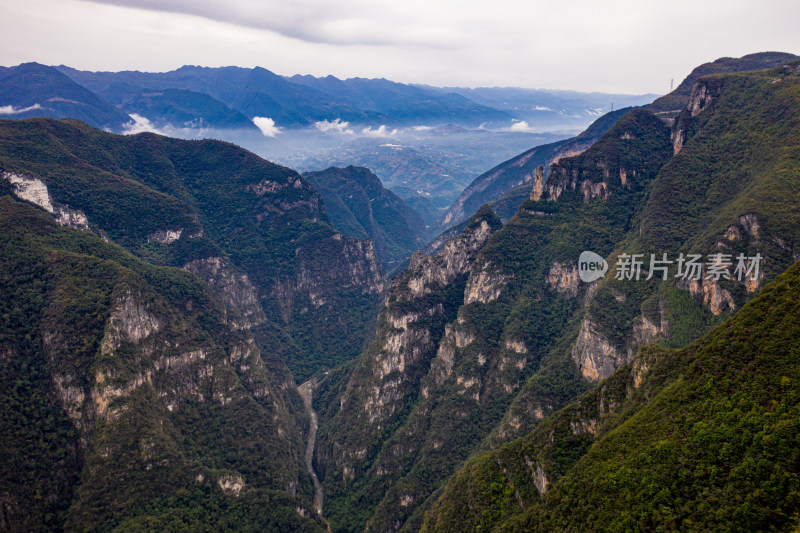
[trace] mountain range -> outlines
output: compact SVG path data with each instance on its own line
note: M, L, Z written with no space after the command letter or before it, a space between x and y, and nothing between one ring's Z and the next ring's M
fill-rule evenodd
M795 530L800 522L800 459L798 455L800 246L800 59L770 53L716 62L710 75L695 69L688 93L682 88L653 107L624 108L599 118L582 135L531 149L478 178L438 237L423 248L432 228L369 169L349 165L301 174L225 141L176 139L149 132L122 136L73 119L0 120L0 427L0 530L166 531L171 530L314 531ZM342 111L363 84L316 78L286 79L261 70L188 67L164 74L75 72L23 65L40 101L59 83L75 92L71 112L89 113L99 93L192 123L192 109L213 105L221 122L273 105L275 119L312 122L323 89L337 92ZM381 83L371 110L348 109L368 115L412 93ZM291 89L304 110L293 116L285 100L265 96L255 86ZM180 81L181 87L142 85L145 79ZM0 85L21 96L3 68Z
M502 88L488 89L445 89L374 79L300 76L282 77L263 68L212 68L185 66L171 72L94 72L30 63L3 69L0 81L0 118L26 118L36 116L79 118L93 127L119 133L152 131L182 138L218 138L239 144L265 157L305 172L336 166L362 165L371 169L385 185L402 198L420 206L434 232L439 227L434 223L470 182L482 172L533 146L563 139L596 118L614 101L650 102L654 95L631 96ZM528 116L527 109L546 108L547 119Z
M403 276L395 277L372 344L347 372L327 376L320 384L317 471L326 493L326 516L337 530L416 530L442 524L441 530L501 529L517 522L502 520L529 511L521 531L551 511L533 504L562 478L574 480L570 499L552 515L551 527L570 523L568 509L586 509L579 516L602 516L596 528L667 522L681 516L683 496L663 499L657 515L647 507L661 490L677 491L664 476L638 498L650 518L603 512L602 489L592 494L581 477L567 478L566 467L588 450L601 422L597 417L569 418L558 438L546 428L589 390L600 390L633 360L640 346L655 342L666 348L682 348L735 314L755 293L798 260L797 166L800 62L770 70L699 78L685 108L671 126L647 110L628 111L588 150L553 164L545 181L541 173L514 217L505 226L485 207L432 256L415 255ZM763 257L760 270L742 278L677 279L675 264L669 278L618 279L619 264L636 252L644 258L695 254L712 263L708 255ZM511 452L508 466L498 465L493 456L462 466L473 454L511 447L528 435L540 435L548 444L542 455ZM583 283L576 260L586 249L601 255L609 264L609 275L597 282ZM613 397L593 408L617 421L631 413ZM714 440L725 438L701 403L697 408ZM791 459L775 464L776 476L798 479ZM780 327L764 335L792 347L797 340ZM775 493L774 505L794 509L789 490ZM787 442L776 436L765 457L779 456ZM635 384L647 378L648 362L632 369ZM630 436L631 461L644 452ZM759 384L742 375L741 386L758 390ZM726 490L745 498L733 479ZM736 443L737 454L761 456ZM698 459L692 468L711 468L713 463ZM514 471L526 478L518 491ZM793 511L780 516L790 524ZM721 402L735 400L723 392Z
M39 116L46 116L56 118L76 118L98 128L108 128L118 130L131 119L126 113L116 108L54 68L32 63L28 63L0 70L0 116L20 119Z

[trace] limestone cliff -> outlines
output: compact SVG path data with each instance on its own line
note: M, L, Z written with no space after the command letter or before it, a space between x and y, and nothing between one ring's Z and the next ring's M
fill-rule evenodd
M10 387L8 379L31 383L25 398L30 414L22 440L3 443L3 453L13 448L32 465L46 465L51 475L22 485L3 474L3 520L35 529L59 513L64 529L114 528L175 496L175 490L199 490L205 499L246 498L265 502L263 490L280 497L271 501L292 512L285 524L293 524L294 508L311 509L311 497L302 458L304 418L293 387L287 387L288 370L269 354L262 354L257 335L276 335L253 327L267 328L247 280L222 260L192 263L189 267L207 278L212 291L194 275L179 269L153 266L87 232L76 232L59 227L49 213L6 197L0 198L0 234L3 242L0 293L14 298L3 298L2 353L14 353L14 359L3 359L2 383L7 399L22 400ZM32 449L23 442L41 426L41 440L59 436L57 448ZM8 306L21 306L25 313L9 322ZM31 492L37 490L47 496L35 504ZM293 527L317 527L297 518ZM50 414L41 418L32 414L42 410Z
M420 381L430 368L432 358L436 357L441 338L455 336L455 342L463 345L469 339L445 329L446 324L454 318L455 311L464 298L464 288L477 252L501 225L491 211L483 210L475 216L461 234L449 240L435 256L415 254L407 271L392 281L388 290L386 307L381 314L377 333L370 347L358 359L341 397L338 412L329 420L321 422L316 459L329 503L342 496L342 491L368 470L378 468L374 462L382 441L378 437L405 420L416 396L420 394ZM358 434L347 431L352 427L360 427Z
M230 301L245 298L233 277L246 278L249 301L234 320L244 327L249 321L277 323L289 334L294 353L281 350L300 380L322 367L331 367L357 354L367 340L365 335L374 319L384 284L384 275L372 242L343 236L332 228L320 196L298 173L266 161L234 145L213 141L186 141L147 134L136 136L115 136L75 122L38 119L25 124L8 120L0 123L0 157L3 161L2 179L16 196L49 211L60 225L93 231L155 264L187 268L210 283L220 296L231 290ZM20 148L29 144L41 146L42 150L29 152Z
M518 187L526 185L534 189L529 193L535 196L542 193L534 193L548 177L549 167L563 159L577 155L588 149L626 113L630 108L613 111L599 118L584 131L577 136L557 142L535 147L503 163L479 176L468 186L448 209L440 223L440 230L444 230L460 223L465 220L482 205L498 199Z

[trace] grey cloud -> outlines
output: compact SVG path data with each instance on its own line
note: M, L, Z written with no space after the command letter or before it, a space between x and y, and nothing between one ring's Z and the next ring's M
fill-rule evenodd
M245 27L276 32L284 36L314 43L342 45L412 45L444 49L453 48L467 40L467 36L449 25L446 17L435 18L420 16L421 10L410 8L408 4L369 2L361 0L353 0L333 2L322 0L273 1L241 0L234 2L220 2L208 0L89 0L96 3L156 11L192 15Z

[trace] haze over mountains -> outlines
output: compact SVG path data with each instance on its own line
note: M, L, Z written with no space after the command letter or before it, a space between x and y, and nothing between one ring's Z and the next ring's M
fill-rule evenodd
M14 119L0 119L0 422L0 530L132 531L200 530L377 532L612 530L795 531L800 525L800 351L797 316L800 294L800 56L763 53L701 65L672 93L647 106L584 114L585 127L575 135L511 131L544 110L525 108L535 91L438 89L371 80L276 76L263 69L185 67L169 73L91 73L31 64L0 70L0 108ZM186 137L226 130L246 148L274 149L292 136L312 138L314 149L290 156L321 168L285 168L231 142L105 132L122 113L139 117L125 129L158 127ZM599 254L609 269L601 279L583 282L577 258L586 250ZM598 104L601 96L566 93L558 98ZM494 131L472 121L494 116L502 126ZM424 112L442 121L415 129ZM73 118L28 118L36 113L75 114ZM481 167L471 182L453 171ZM700 275L692 277L687 264L699 258ZM356 166L359 156L382 171ZM660 258L668 276L651 267Z
M625 113L619 112L606 114L577 136L563 141L535 147L493 168L475 179L449 208L440 221L439 230L461 222L484 203L498 201L506 194L511 201L503 201L501 209L506 219L513 215L522 198L528 195L532 186L536 167L542 165L545 179L552 163L563 157L579 153L592 144ZM771 52L746 55L741 58L722 58L696 67L672 92L657 99L645 107L666 120L673 120L687 104L696 80L702 75L770 68L799 58L794 54Z
M473 179L487 169L532 146L560 139L584 127L616 102L647 103L656 97L513 89L449 89L403 84L380 79L297 76L283 77L262 68L210 68L187 66L165 73L79 71L66 66L48 67L34 63L4 69L0 95L0 116L11 117L49 116L78 118L95 127L116 132L155 131L182 138L219 138L237 143L269 159L303 171L321 170L328 167L355 165L370 168L395 194L414 203L426 202L432 224Z

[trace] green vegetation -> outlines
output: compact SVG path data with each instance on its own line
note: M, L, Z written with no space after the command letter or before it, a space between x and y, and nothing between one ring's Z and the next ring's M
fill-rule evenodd
M700 78L696 100L669 125L645 109L625 113L590 149L553 164L540 196L525 200L505 226L487 206L480 209L434 257L413 256L408 269L390 280L383 311L376 318L383 277L370 244L334 231L318 196L300 176L226 143L175 140L151 135L117 138L73 121L0 121L0 170L43 180L55 202L86 213L92 232L57 227L45 212L11 198L12 185L0 179L0 383L0 426L9 437L0 445L0 517L14 529L181 530L319 529L324 523L309 510L313 487L302 460L307 421L293 379L319 378L313 403L321 419L314 465L325 490L325 514L336 531L693 530L784 530L798 527L800 500L798 321L800 294L800 209L800 62L771 70ZM716 254L762 255L762 277L749 281L615 280L615 262L623 253ZM348 204L349 177L334 175L330 185L342 227L385 238L386 250L402 249L395 205L371 206L371 192ZM595 284L580 283L574 263L584 249L603 255L612 269ZM232 273L198 278L181 268L212 257ZM181 238L169 243L164 233L181 229Z
M222 309L196 277L179 269L151 265L89 233L57 227L48 214L5 196L0 199L0 378L3 389L0 423L5 437L0 445L4 529L16 530L192 530L199 520L209 529L261 530L272 523L276 530L321 529L321 523L301 518L294 508L308 509L312 488L302 462L304 419L295 411L293 389L286 390L280 373L270 373L246 332L234 330L222 321ZM219 488L228 475L243 482L239 498Z
M799 58L794 54L775 52L764 52L746 55L740 58L722 58L696 67L672 92L657 99L646 108L659 116L676 116L686 105L695 83L699 78L713 74L738 72L772 68Z
M800 325L795 318L800 311L800 265L796 265L769 285L736 315L687 348L674 352L654 347L641 350L637 358L604 383L552 417L531 434L474 459L461 470L426 517L427 531L680 530L730 531L783 530L796 526L800 509L800 388L796 387L800 376ZM533 483L538 474L548 480L543 498Z
M571 264L585 248L609 254L634 224L640 214L653 179L671 154L667 127L650 113L639 110L625 115L593 147L579 157L564 160L551 171L551 178L563 174L607 183L609 196L586 201L579 187L566 186L557 201L524 201L518 214L485 243L472 268L472 276L485 265L494 265L510 279L496 301L464 304L466 277L434 294L450 292L443 321L434 324L419 318L413 327L426 329L433 341L425 358L403 372L404 393L403 410L373 438L364 438L363 406L346 407L321 428L318 461L325 470L326 515L337 530L360 531L368 519L370 529L382 530L399 520L408 531L419 528L425 510L448 477L498 428L517 397L536 395L541 405L552 411L568 403L587 388L580 376L576 373L562 344L574 341L578 326L580 300L557 292L545 281L553 263ZM454 365L447 380L441 381L430 359L441 344L446 323L474 340L464 347L455 347ZM353 483L343 483L340 467L329 474L333 460L323 451L331 438L346 450L357 450L370 442L366 456L358 465ZM405 291L401 276L389 298L389 311L396 316L423 311L436 305L431 296L399 305ZM350 378L352 391L369 387L375 357L383 343L380 333L376 344L362 356L363 366L356 365ZM497 218L485 207L464 228L473 230L484 216ZM505 346L510 340L526 347L518 354ZM630 177L624 186L620 179L619 168L627 169ZM480 384L465 391L464 382ZM530 414L525 414L525 425L532 423ZM427 389L427 399L419 391Z
M346 235L356 238L371 238L384 269L388 272L410 257L413 252L421 246L421 238L426 232L425 223L419 215L392 192L384 188L378 178L367 169L350 166L346 168L332 167L321 171L305 173L304 176L322 196L325 202L326 209L334 227Z
M798 171L800 74L795 63L775 70L704 78L708 94L701 111L681 113L672 129L648 111L638 109L625 115L588 150L552 165L540 199L523 201L517 214L479 250L464 290L477 283L483 286L469 304L461 303L449 327L454 337L431 335L439 355L423 368L398 375L416 384L376 440L341 437L328 446L341 446L340 458L321 452L317 459L335 474L324 481L337 506L333 526L342 530L416 530L444 490L440 504L449 510L442 531L495 526L534 504L539 494L533 482L539 465L551 485L586 455L605 424L620 424L658 392L652 387L633 404L624 401L632 370L615 377L614 371L625 367L641 344L659 342L647 353L664 355L667 348L681 348L720 324L751 299L754 292L793 264L800 241ZM762 276L755 285L726 280L694 287L676 280L615 280L615 260L621 253L666 254L674 260L679 253L714 253L763 255ZM527 434L554 439L551 455L516 453L498 470L479 459L465 466L449 485L446 479L476 452L492 450ZM583 250L592 250L608 259L611 269L607 277L590 287L578 281L574 263ZM581 418L559 426L549 417L606 377L590 412L580 408ZM340 437L364 428L357 413L380 414L381 408L369 402L342 410L328 422ZM359 373L359 364L388 364L373 352L365 352L349 378L363 390L381 383L369 373ZM357 468L354 482L343 482L344 466ZM661 380L676 379L676 369L668 364ZM340 396L350 401L358 387L349 386ZM670 137L684 140L677 155ZM365 442L371 442L366 454L357 456Z
M484 448L498 447L511 436L528 435L468 462L451 481L425 520L428 530L627 530L636 529L761 530L796 521L797 457L788 451L796 446L796 398L774 381L795 372L796 331L787 325L797 308L797 266L789 274L700 343L676 352L653 346L643 349L637 358L572 405L540 423L521 423L530 412L552 402L535 377L529 380ZM673 137L684 134L682 150L665 163L631 216L627 231L614 237L614 248L600 248L614 270L614 258L621 253L710 253L763 255L761 286L793 264L800 237L797 217L800 90L797 63L769 71L701 78L711 98L700 113L682 112L673 128ZM666 282L620 281L608 276L597 287L582 317L620 353L638 346L636 325L643 317L662 330L651 339L679 349L731 316L731 308L690 293L673 279ZM751 296L740 282L721 280L714 291L727 291L727 300L737 311ZM565 160L563 176L572 176L581 156ZM754 434L778 445L774 450L750 438ZM553 352L568 355L574 344L567 341ZM753 322L773 305L761 329ZM532 201L521 208L553 212ZM547 495L540 500L540 489L547 480ZM508 431L510 423L526 431ZM588 227L580 235L593 235Z
M355 356L365 343L377 310L380 276L364 253L349 240L339 240L322 207L320 198L297 173L266 161L234 145L217 141L186 141L149 134L118 136L95 130L75 120L32 119L25 121L0 121L0 169L43 180L55 202L83 211L94 228L140 257L155 264L182 267L192 260L222 256L243 272L256 287L267 319L295 336L281 353L299 381L319 369L334 366ZM153 237L167 230L182 231L180 240L165 245ZM325 302L319 306L310 300L312 293ZM352 276L352 267L366 272Z

